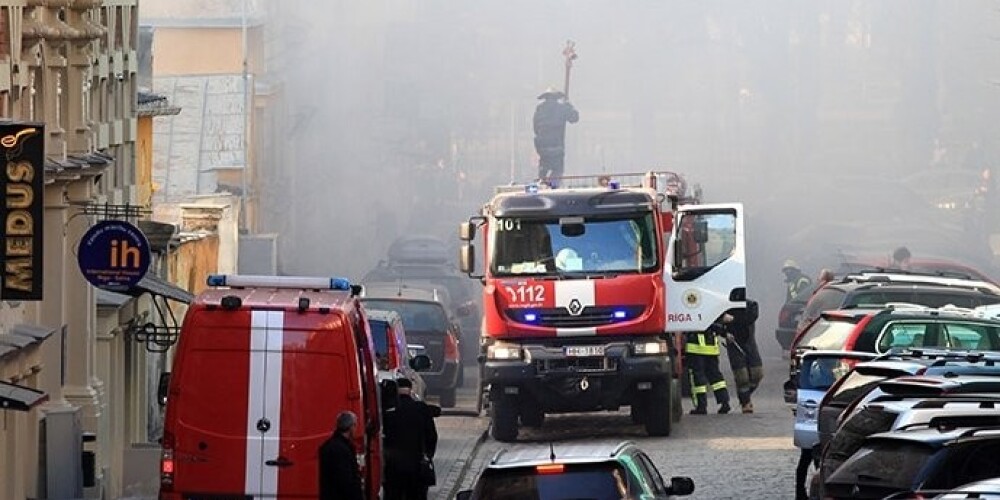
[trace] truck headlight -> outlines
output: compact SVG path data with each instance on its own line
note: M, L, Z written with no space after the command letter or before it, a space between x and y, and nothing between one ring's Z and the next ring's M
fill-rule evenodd
M636 355L653 355L668 354L668 346L666 341L662 340L656 340L658 341L638 342L633 344L633 350Z
M522 349L517 344L502 342L497 342L487 347L487 358L497 360L516 360L522 358Z

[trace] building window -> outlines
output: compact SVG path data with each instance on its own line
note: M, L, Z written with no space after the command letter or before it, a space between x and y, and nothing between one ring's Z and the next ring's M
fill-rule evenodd
M0 60L5 59L9 60L11 47L10 20L10 7L2 7L0 10Z

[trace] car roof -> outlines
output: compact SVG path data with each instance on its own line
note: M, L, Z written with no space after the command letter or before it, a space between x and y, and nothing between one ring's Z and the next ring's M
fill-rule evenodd
M875 284L888 285L928 285L981 291L1000 295L1000 286L990 282L971 278L969 276L952 273L928 273L894 270L889 271L883 270L871 270L851 273L843 276L827 285L871 285Z
M439 301L429 299L408 297L389 296L383 297L376 297L367 296L359 298L363 304L367 304L373 301L407 302L439 306L443 309L444 308L443 304Z
M947 375L941 376L908 375L884 381L879 384L879 388L888 395L903 396L927 394L933 394L937 392L949 393L958 390L962 393L975 392L1000 392L1000 377L976 374L964 375Z
M385 283L373 283L364 285L361 296L364 298L410 298L447 303L450 299L446 290L440 287L416 287L403 284Z
M194 303L210 306L221 306L223 297L235 296L240 299L241 308L260 309L297 309L300 305L300 299L308 299L309 309L324 309L350 311L354 306L354 299L351 293L347 291L320 291L309 289L258 287L254 288L208 288L197 296Z
M541 445L534 445L518 446L508 449L503 449L496 453L489 463L488 468L499 469L522 467L528 467L553 463L599 463L613 461L624 453L635 448L635 444L629 440L619 442L605 442Z
M1000 427L992 426L960 427L930 426L922 426L909 429L905 429L874 434L867 438L866 443L877 442L909 441L938 446L944 445L963 438L970 439L1000 439Z

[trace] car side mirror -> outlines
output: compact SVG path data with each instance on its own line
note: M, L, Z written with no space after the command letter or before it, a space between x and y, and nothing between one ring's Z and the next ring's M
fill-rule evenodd
M457 497L456 495L456 500L471 500L473 491L471 490L465 490L458 492Z
M166 405L169 388L170 372L165 372L160 374L158 383L157 398L158 405L162 407Z
M419 354L411 358L409 363L412 369L419 372L428 370L431 368L432 364L430 357L424 354Z
M669 494L679 496L684 496L692 494L695 489L695 482L689 477L672 477L670 481Z

